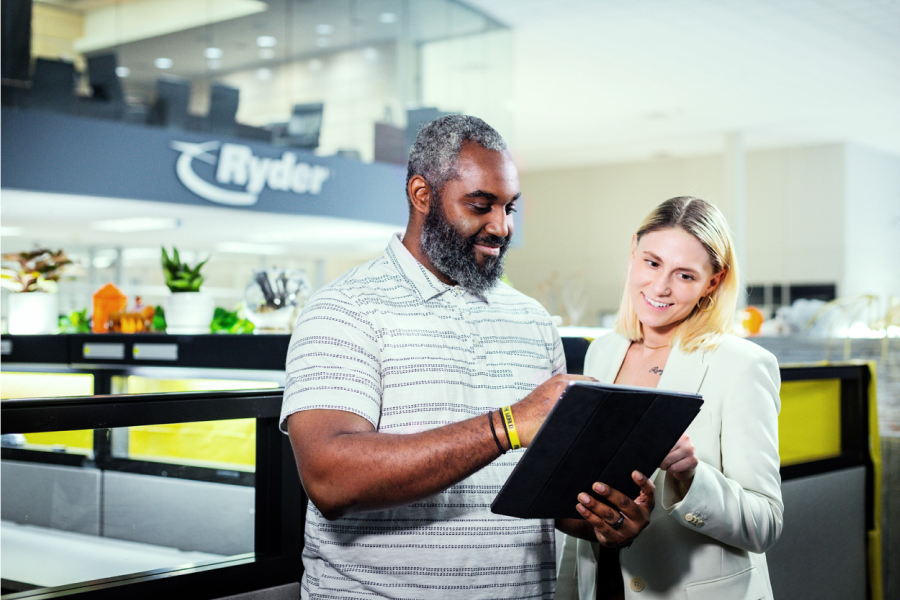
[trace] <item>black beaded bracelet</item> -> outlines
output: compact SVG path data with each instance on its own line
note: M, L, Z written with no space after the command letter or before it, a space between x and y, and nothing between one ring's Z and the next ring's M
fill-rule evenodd
M496 432L492 417L492 411L489 411L488 416L491 432L498 448L500 450L501 456L507 452L503 448L496 433Z

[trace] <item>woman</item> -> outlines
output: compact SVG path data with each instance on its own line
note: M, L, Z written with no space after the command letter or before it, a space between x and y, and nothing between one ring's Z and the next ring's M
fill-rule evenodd
M618 551L626 598L640 599L733 600L773 598L764 554L777 540L783 527L777 432L780 377L776 359L757 345L729 334L740 288L733 246L725 219L717 208L700 198L680 197L665 201L650 214L633 237L629 273L615 331L593 342L586 355L584 372L602 382L697 393L705 399L701 411L654 475L657 503L649 525L629 548ZM577 542L577 577L581 600L592 598L598 555L588 542ZM600 555L601 570L615 556ZM563 546L573 547L571 537Z

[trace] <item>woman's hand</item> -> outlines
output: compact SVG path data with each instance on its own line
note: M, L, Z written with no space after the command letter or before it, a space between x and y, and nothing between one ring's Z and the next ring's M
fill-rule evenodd
M660 469L665 470L670 474L687 489L689 489L697 466L699 462L695 454L695 449L688 435L682 435L678 442L661 463Z

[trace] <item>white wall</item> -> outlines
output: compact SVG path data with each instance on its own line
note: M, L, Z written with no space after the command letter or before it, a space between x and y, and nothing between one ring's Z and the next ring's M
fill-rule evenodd
M599 313L616 311L620 300L631 237L644 216L661 201L677 195L695 195L716 203L731 222L735 219L734 206L725 200L725 168L723 156L711 156L647 161L572 169L522 173L521 178L525 215L522 246L508 251L507 274L515 287L543 302L550 312L567 316L566 302L583 315L578 324L596 325ZM744 267L745 281L752 283L842 283L845 270L844 241L844 147L839 144L749 152L746 161L747 208L746 227L748 261Z
M886 303L891 296L900 297L900 158L857 146L846 146L845 155L845 202L843 207L844 233L843 256L846 267L840 289L841 296L853 296L864 294L879 295L882 314L889 307Z

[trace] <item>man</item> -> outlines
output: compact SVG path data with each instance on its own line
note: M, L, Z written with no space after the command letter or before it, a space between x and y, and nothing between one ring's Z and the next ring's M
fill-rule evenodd
M538 303L498 281L512 231L512 213L520 196L517 172L500 134L478 118L450 114L422 127L410 152L407 184L410 218L402 240L395 236L381 257L352 270L313 296L299 318L288 352L282 428L289 432L303 485L309 497L302 598L553 598L555 582L554 522L513 519L492 514L489 506L523 451L506 454L511 445L498 408L510 405L522 447L527 446L568 381L581 377L566 375L562 344L548 314ZM619 508L618 512L584 494L572 499L586 519L558 520L555 524L562 531L612 547L627 544L647 523L655 489L644 476L635 475L643 493L635 503L608 487L594 488Z

